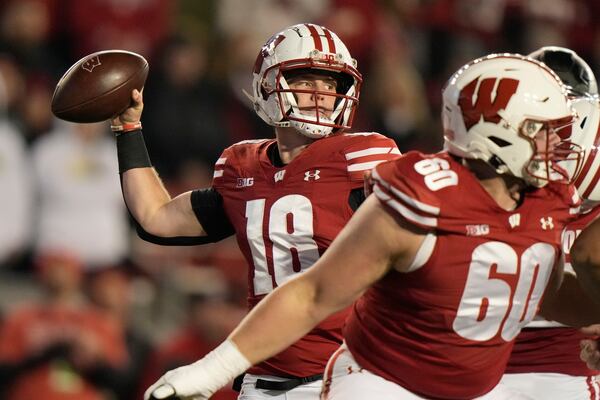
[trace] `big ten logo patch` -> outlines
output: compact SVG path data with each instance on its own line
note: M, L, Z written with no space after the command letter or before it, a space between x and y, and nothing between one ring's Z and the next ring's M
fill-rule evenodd
M250 178L237 178L236 185L237 188L240 188L253 186L254 182L254 178L252 177L248 177Z

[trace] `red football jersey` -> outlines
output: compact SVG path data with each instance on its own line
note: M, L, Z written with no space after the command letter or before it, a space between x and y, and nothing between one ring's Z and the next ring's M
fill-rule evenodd
M363 367L422 396L443 399L469 399L482 395L492 389L501 378L512 347L512 342L521 329L535 314L559 254L561 230L576 211L578 200L572 186L551 184L544 188L526 191L521 205L513 211L506 211L498 205L469 170L445 152L431 155L410 152L398 160L378 165L373 173L375 194L387 207L390 212L398 215L410 223L428 229L430 233L418 253L408 273L401 273L393 270L368 290L355 304L345 329L345 336L349 349Z
M275 140L244 141L227 148L216 163L213 185L223 198L225 211L235 229L238 243L249 265L249 306L253 306L276 287L313 265L354 213L349 203L350 191L363 186L363 174L379 163L398 157L399 151L392 140L376 133L335 134L313 142L289 164L282 167L273 166L267 150L276 144ZM248 371L255 374L302 377L322 373L330 355L337 349L342 341L342 326L347 315L346 310L330 317L285 351Z
M520 333L516 340L506 369L506 373L521 373L538 372L567 374L574 376L593 376L598 375L600 371L590 370L579 358L580 349L579 342L585 337L577 329L565 327L558 323L544 320L540 321L536 320ZM600 206L587 213L583 214L574 221L568 224L562 235L562 248L565 259L565 270L573 271L570 262L570 249L576 238L586 226L600 215Z

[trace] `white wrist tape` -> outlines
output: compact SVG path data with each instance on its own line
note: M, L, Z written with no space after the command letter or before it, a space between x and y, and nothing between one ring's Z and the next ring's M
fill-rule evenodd
M172 385L178 395L183 397L190 396L204 396L209 397L215 392L249 368L252 365L231 340L226 340L220 345L200 360L190 365L178 368L167 373L164 377L166 383Z

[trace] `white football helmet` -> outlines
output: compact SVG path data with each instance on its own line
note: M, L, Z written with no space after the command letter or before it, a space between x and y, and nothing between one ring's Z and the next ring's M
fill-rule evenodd
M544 63L555 72L567 87L571 96L578 97L589 95L594 96L598 96L598 86L593 72L590 67L577 53L570 49L557 46L545 46L529 54L529 56Z
M356 67L356 60L352 58L345 45L336 34L324 27L306 23L289 27L271 37L262 48L256 60L253 73L252 95L247 95L253 103L256 112L267 124L277 127L292 127L301 133L311 138L322 138L338 130L350 128L358 102L362 78ZM285 78L292 74L307 71L324 71L335 78L338 84L337 93L333 95L329 93L303 90L291 90ZM300 92L314 94L316 108L318 96L336 96L336 100L332 116L328 118L321 115L307 115L300 112L295 95Z
M567 96L566 89L556 74L545 65L533 59L518 54L493 54L475 60L461 67L448 81L443 91L443 102L442 117L446 150L459 157L484 160L500 174L509 174L524 180L530 185L541 187L549 181L567 180L569 176L564 169L558 166L557 161L573 158L580 159L581 153L566 140L570 134L570 128L576 115ZM560 146L553 146L560 141Z
M588 202L600 202L600 154L597 153L600 149L600 104L597 98L583 97L581 98L573 99L573 106L577 112L578 118L572 129L571 141L582 148L584 153L583 160L580 168L574 161L565 161L560 164L568 171L569 175L574 177L573 181L581 198Z

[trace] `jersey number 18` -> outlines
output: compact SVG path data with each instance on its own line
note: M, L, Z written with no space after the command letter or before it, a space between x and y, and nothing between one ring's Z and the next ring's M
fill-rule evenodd
M279 285L291 278L294 274L302 271L314 264L319 257L318 247L313 237L313 208L309 199L301 195L287 195L275 201L269 209L265 208L266 202L265 198L248 201L246 205L246 215L247 222L246 233L254 264L254 274L253 283L255 295L267 294L273 290L275 286ZM268 265L268 257L265 239L270 242L272 262L272 277ZM267 212L268 218L264 219Z

